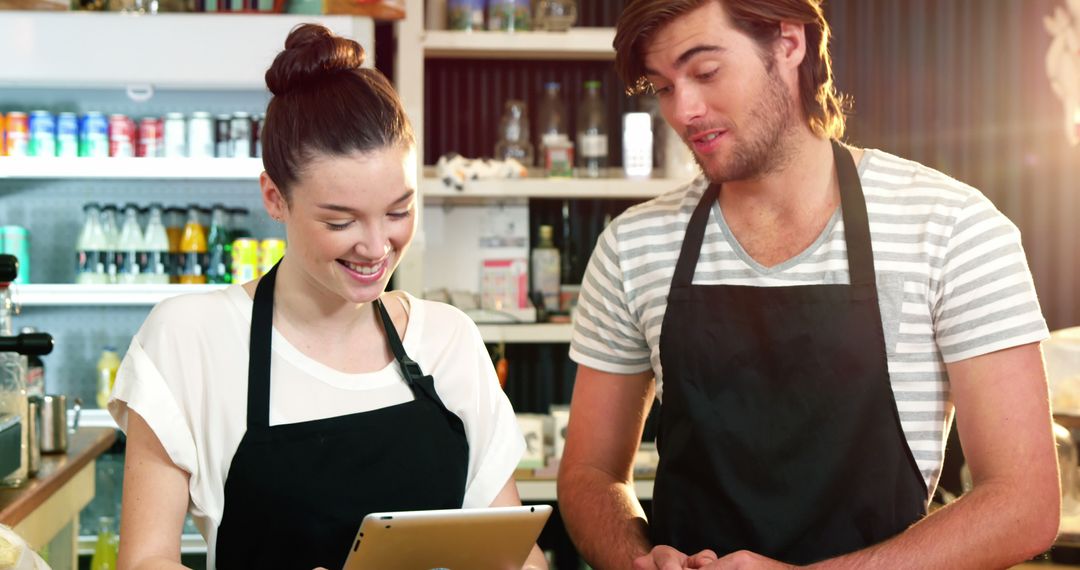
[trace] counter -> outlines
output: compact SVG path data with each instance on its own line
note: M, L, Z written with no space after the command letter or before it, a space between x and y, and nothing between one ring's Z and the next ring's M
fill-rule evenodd
M68 453L64 454L43 454L39 472L26 483L17 488L0 489L0 523L11 527L37 551L49 544L49 557L54 569L77 568L78 515L94 496L95 459L110 448L116 438L116 429L83 427L70 436Z

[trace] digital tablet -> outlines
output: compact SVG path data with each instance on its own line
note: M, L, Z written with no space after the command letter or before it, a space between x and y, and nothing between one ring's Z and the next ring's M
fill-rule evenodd
M366 516L362 522L345 564L345 570L425 570L438 569L461 570L488 570L521 569L553 509L550 505L373 513Z

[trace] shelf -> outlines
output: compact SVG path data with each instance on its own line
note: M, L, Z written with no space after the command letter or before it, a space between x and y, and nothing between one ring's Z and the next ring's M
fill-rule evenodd
M88 306L151 306L165 299L182 294L205 292L224 288L227 285L90 285L68 284L16 284L16 301L23 307Z
M484 343L496 343L500 342L513 343L569 343L572 333L572 324L542 323L544 324L478 324Z
M519 59L566 60L613 60L615 55L612 44L615 34L614 28L574 28L566 32L527 31L519 32L475 31L470 32L428 30L425 34L423 42L425 56L433 58Z
M74 158L0 157L0 178L27 179L143 179L166 180L245 180L257 181L263 169L262 158Z
M0 17L0 53L4 54L4 63L0 68L0 86L108 88L150 85L156 88L265 90L264 75L293 27L304 22L322 23L337 33L355 39L368 49L368 65L373 63L374 25L370 19L347 16L208 14L171 14L141 15L120 13L84 12L55 13L24 11L4 11ZM88 43L81 49L72 47L73 38L85 38Z
M228 285L99 285L58 284L16 284L16 302L23 307L113 306L150 306L171 297L183 294L208 292L224 288ZM490 343L504 342L517 343L560 343L569 342L571 335L571 324L479 324L479 328L484 341Z
M686 181L662 178L637 180L621 178L576 179L558 179L534 178L467 181L462 192L446 187L438 178L424 178L421 183L421 194L426 201L461 201L478 200L491 201L534 198L579 199L630 199L647 200L678 187Z

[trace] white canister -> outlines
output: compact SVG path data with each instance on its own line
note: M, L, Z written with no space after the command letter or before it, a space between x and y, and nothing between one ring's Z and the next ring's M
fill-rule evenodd
M187 126L185 116L181 113L172 112L174 113L167 113L164 120L163 136L164 140L164 156L170 158L178 158L187 156Z
M188 122L188 156L192 158L213 158L215 154L214 125L214 121L210 113L206 112L194 112Z
M640 112L633 112L624 114L623 121L623 156L624 170L627 177L634 178L647 178L652 174L653 145L652 120L648 113Z

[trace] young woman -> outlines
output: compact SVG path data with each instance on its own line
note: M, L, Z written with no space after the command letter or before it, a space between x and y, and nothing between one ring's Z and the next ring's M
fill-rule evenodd
M384 289L415 234L417 197L411 127L391 84L377 71L362 68L364 48L317 25L304 25L293 30L265 77L272 97L262 135L265 171L259 179L266 212L285 225L289 249L282 261L261 279L216 292L176 297L156 306L132 342L118 375L109 409L128 436L122 514L120 568L179 568L181 526L189 511L207 540L209 568L341 568L362 518L369 512L520 505L512 474L525 445L475 324L455 308ZM534 546L527 567L546 568L541 552Z

